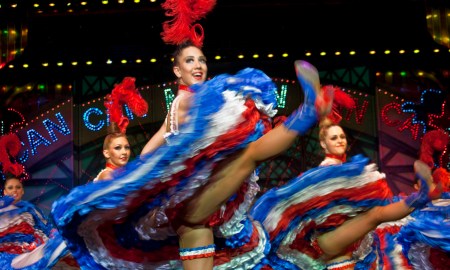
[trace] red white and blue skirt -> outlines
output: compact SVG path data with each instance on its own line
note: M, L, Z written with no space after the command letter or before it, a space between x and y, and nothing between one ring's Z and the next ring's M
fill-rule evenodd
M8 196L0 197L0 269L5 270L31 270L50 269L58 263L60 266L69 267L72 261L75 268L77 265L75 261L71 260L64 242L62 238L44 215L42 211L29 202L23 201L13 204L14 199Z
M52 213L57 225L71 252L83 269L182 269L178 246L178 238L171 225L177 217L177 212L182 210L186 203L200 189L209 183L212 172L217 164L259 138L271 128L270 118L276 114L276 87L269 77L259 70L247 68L234 75L220 75L201 85L194 85L193 105L189 112L190 122L179 126L179 134L170 137L170 143L149 154L128 163L123 171L116 174L113 180L97 182L75 187L71 192L54 203ZM260 223L249 218L248 212L259 189L257 174L252 174L237 191L217 212L210 216L204 225L213 228L215 238L216 252L214 259L214 269L258 269L265 261L265 256L270 248L266 233Z
M441 199L430 202L423 208L417 209L409 216L401 220L402 223L398 233L393 232L387 237L379 237L380 241L384 241L386 247L391 247L389 251L395 254L394 250L401 250L400 256L390 256L390 261L386 260L392 267L386 269L428 269L439 270L448 269L450 261L450 193L442 193ZM384 227L382 231L390 230L392 227L396 227L397 223L393 226L389 223ZM379 235L378 228L377 228L378 237ZM390 242L392 238L394 243Z
M269 236L271 248L267 256L268 265L274 269L326 269L327 265L321 258L322 252L317 243L318 236L339 226L356 215L377 206L385 205L400 199L391 194L383 173L378 172L375 164L368 164L368 159L358 154L348 162L340 165L317 167L306 172L281 187L270 190L259 198L251 210L251 216L262 223ZM444 254L450 252L449 239L450 220L448 214L450 210L449 205L437 207L430 203L426 208L415 210L410 216L395 222L383 223L359 241L348 248L357 269L435 269L423 267L431 261L427 249L436 248Z

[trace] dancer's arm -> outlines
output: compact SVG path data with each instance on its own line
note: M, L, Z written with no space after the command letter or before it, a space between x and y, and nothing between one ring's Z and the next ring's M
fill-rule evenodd
M152 152L165 143L165 139L164 137L165 133L169 130L168 128L170 125L170 113L172 113L172 107L164 122L160 128L152 137L147 143L141 151L141 155L143 155ZM177 120L178 125L184 124L188 120L186 116L189 109L191 105L191 95L183 95L176 97L179 99L175 109L176 110Z
M142 150L141 153L141 155L143 155L153 151L165 143L164 135L166 131L166 121L164 121L164 122L160 128L151 138L146 144Z

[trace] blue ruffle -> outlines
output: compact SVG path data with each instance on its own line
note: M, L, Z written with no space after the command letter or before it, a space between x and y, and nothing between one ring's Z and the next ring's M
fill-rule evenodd
M350 159L348 162L338 166L327 166L317 167L309 170L280 187L273 188L261 196L255 203L250 213L253 218L259 221L263 224L267 220L271 219L270 215L272 210L278 209L282 205L291 201L292 198L298 196L305 189L317 186L320 183L324 183L332 179L342 179L343 182L350 181L355 177L362 175L370 160L362 155L357 155ZM367 199L358 201L347 199L349 198L341 197L333 200L319 208L308 209L303 215L299 214L287 217L282 217L289 220L287 227L280 231L275 235L271 235L271 249L267 258L271 266L275 269L300 269L300 267L284 259L278 255L278 251L283 242L289 234L298 229L300 223L306 220L318 218L337 206L349 206L356 209L368 209L378 205L385 205L390 203L391 199ZM372 252L366 256L363 260L358 261L354 269L368 269L377 257L376 253ZM304 238L309 239L315 237L312 232L306 232ZM318 261L314 267L320 267L321 263ZM331 226L328 230L332 230ZM304 266L304 263L299 264Z
M131 210L127 210L127 202L138 196L143 189L150 190L158 186L165 185L161 181L174 163L184 160L192 154L192 146L195 142L204 138L212 120L211 115L219 111L226 102L223 95L223 91L234 91L238 94L242 94L249 98L260 101L272 108L276 108L276 87L269 77L259 70L247 68L234 75L222 74L202 84L196 84L191 87L195 93L192 105L188 113L191 120L179 126L180 134L171 137L170 145L163 145L153 152L142 156L129 163L119 172L115 174L113 180L91 183L73 188L69 194L58 199L53 205L51 213L61 233L68 243L68 247L81 266L91 269L102 269L91 256L82 237L77 234L77 229L84 220L94 211L116 209L120 209L121 223L113 226L117 236L117 244L127 248L139 248L146 251L156 250L165 245L174 245L174 239L170 238L163 241L140 240L133 227L134 222L153 209L158 208L174 194L182 192L195 174L203 169L209 164L216 162L262 136L264 131L264 126L260 122L241 144L233 148L222 151L207 159L198 160L191 175L186 175L175 185L170 185L170 195L167 187L151 198L142 199L142 204ZM226 240L225 246L239 247L244 244L252 229L248 221L244 221L244 230Z
M438 248L450 253L450 206L440 206L430 203L425 208L416 210L411 214L414 218L402 227L397 237L398 242L404 247L403 251L407 255L412 244L418 243L422 243L434 248Z
M40 232L37 234L44 234L48 239L44 242L38 240L34 234L16 233L9 233L0 238L0 244L11 243L17 245L21 243L34 244L39 247L43 245L43 252L44 256L32 264L21 268L14 268L11 266L12 260L19 255L6 252L0 252L0 269L5 270L30 270L51 269L52 266L56 264L61 257L67 255L68 251L66 248L62 238L56 230L54 230L51 222L47 218L42 211L33 204L26 201L20 201L15 204L16 208L0 213L0 218L7 217L11 218L26 214L30 214L32 216L34 224L29 225L33 226L34 232ZM8 196L0 198L0 204L3 208L12 204L14 199ZM23 253L23 255L31 254L33 251ZM57 249L60 245L64 245L62 249Z
M269 213L268 209L272 208L279 203L291 197L299 191L323 181L325 181L331 178L342 177L352 177L361 174L361 173L368 162L367 158L361 155L357 155L350 161L340 166L327 166L314 168L307 171L298 177L291 180L286 184L284 186L275 188L268 191L259 198L255 203L250 213L253 218L260 221L264 221Z

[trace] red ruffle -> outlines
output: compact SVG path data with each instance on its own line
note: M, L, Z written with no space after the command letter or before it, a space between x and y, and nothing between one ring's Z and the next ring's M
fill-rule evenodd
M282 231L286 230L289 225L292 216L301 216L305 214L305 212L315 208L323 208L331 203L335 200L342 198L346 198L349 200L359 201L371 199L382 199L391 198L392 194L384 178L377 181L358 188L345 189L345 188L336 190L323 196L318 196L306 201L289 207L283 214L275 229L269 234L272 236L277 235ZM345 221L344 220L340 220L331 224L327 223L326 225L334 226L338 226Z
M225 222L231 219L235 212L243 202L245 198L245 195L248 189L248 184L244 183L239 189L237 192L236 196L233 201L227 203L226 206L226 210L223 214L222 209L217 210L209 219L206 223L207 226L212 227L219 226L223 224Z
M248 242L244 245L238 248L228 248L220 250L216 250L216 254L214 258L214 266L221 265L228 262L233 258L242 254L248 253L249 252L255 249L258 245L260 240L259 235L260 234L254 224L252 234Z
M117 243L117 236L113 228L113 224L105 224L97 228L98 233L104 245L108 251L113 257L117 258L121 258L127 261L137 262L135 263L154 262L168 260L175 260L179 259L179 249L177 243L172 246L164 246L157 250L146 252L138 248L130 247L125 248L121 246Z
M390 270L395 270L396 268L392 265L391 260L389 256L390 252L388 252L388 248L392 248L389 244L386 239L392 238L392 236L397 235L401 228L402 227L395 225L391 226L388 226L376 229L375 232L379 238L381 254L383 254L382 261L383 269ZM407 259L402 252L397 252L397 260L401 260L402 269L413 269L409 263Z
M430 250L430 254L429 259L432 265L434 270L446 270L449 268L450 262L450 253L442 250L441 249L431 248Z
M8 228L9 229L0 232L0 238L5 236L9 234L18 233L30 235L30 234L34 236L34 241L30 243L19 242L11 243L4 243L0 244L0 252L6 252L12 254L20 254L34 250L37 246L41 245L44 241L39 234L35 233L34 228L29 224L25 222L23 222Z
M59 260L62 262L63 262L68 265L72 267L78 267L79 269L79 265L78 262L74 259L72 255L67 255L61 259Z
M16 233L29 234L33 234L34 232L34 228L29 224L25 222L22 222L18 224L8 228L7 230L1 231L0 232L0 237L4 237L9 234Z

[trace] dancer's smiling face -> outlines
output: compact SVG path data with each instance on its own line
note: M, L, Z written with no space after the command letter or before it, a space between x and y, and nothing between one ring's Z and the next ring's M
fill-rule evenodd
M14 199L14 203L15 203L19 202L22 198L24 194L24 190L23 185L18 178L10 178L6 180L4 190L4 195L13 197Z
M325 130L320 140L320 143L326 154L331 154L339 156L341 156L345 154L347 149L347 140L346 135L342 128L340 126L336 125L332 125Z
M206 80L208 68L207 67L206 58L201 49L195 46L191 45L180 50L178 54L175 56L174 61L173 71L179 80L179 83L189 86L196 83L201 83Z

